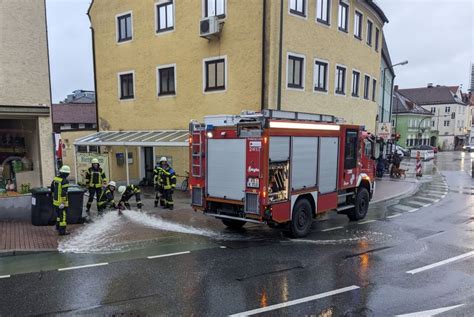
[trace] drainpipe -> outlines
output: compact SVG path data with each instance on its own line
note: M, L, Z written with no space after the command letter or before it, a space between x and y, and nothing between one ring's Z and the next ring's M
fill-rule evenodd
M262 73L261 94L261 109L262 111L265 107L265 76L266 54L266 13L267 1L263 0L263 12L262 33Z
M278 76L278 87L277 106L277 110L281 110L281 95L282 73L282 61L283 39L283 28L284 6L284 1L282 0L280 2L280 24L279 45L279 55Z
M96 113L96 129L97 133L100 129L99 128L99 120L98 101L97 81L96 70L96 61L95 42L95 31L93 27L92 26L90 27L91 31L92 43L93 63L94 84L95 95Z

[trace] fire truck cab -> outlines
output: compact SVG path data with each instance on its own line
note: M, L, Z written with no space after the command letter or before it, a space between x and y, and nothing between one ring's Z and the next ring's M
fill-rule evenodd
M267 224L271 227L288 227L293 237L303 237L309 233L313 219L319 214L332 210L345 214L353 221L364 219L375 188L375 138L358 125L339 124L334 116L274 110L264 110L260 112L243 112L239 115L228 115L206 116L203 123L191 120L189 141L190 157L190 174L191 204L194 210L220 219L229 228L240 228L247 222Z

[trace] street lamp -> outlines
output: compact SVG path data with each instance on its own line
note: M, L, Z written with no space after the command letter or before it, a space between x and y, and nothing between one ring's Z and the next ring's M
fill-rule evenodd
M404 65L408 64L408 60L406 60L395 64L391 66L385 67L383 70L383 82L382 101L382 105L381 122L383 122L383 115L385 91L385 73L387 69L392 69L397 66ZM389 115L391 114L392 108L392 102L393 96L391 100L390 99L390 104ZM391 86L391 91L393 91L393 87L394 81L392 80ZM396 131L396 124L395 126L395 133Z

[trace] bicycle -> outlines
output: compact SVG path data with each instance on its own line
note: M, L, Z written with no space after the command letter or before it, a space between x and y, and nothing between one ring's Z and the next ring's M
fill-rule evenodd
M189 189L189 172L187 171L185 172L186 176L178 175L175 176L179 177L183 177L184 179L181 184L179 188L182 192L187 192Z

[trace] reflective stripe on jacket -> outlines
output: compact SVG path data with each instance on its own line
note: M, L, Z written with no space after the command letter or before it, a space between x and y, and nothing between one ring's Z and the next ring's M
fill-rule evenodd
M112 206L115 204L114 199L114 194L108 187L104 189L103 189L99 197L98 202L98 206L102 206L107 205Z
M62 204L66 207L68 207L68 193L69 181L65 178L58 176L55 176L51 185L51 190L53 197L53 205L57 207L61 205Z
M102 187L104 182L108 182L105 174L102 168L95 169L91 167L87 170L86 175L86 183L89 188L98 188Z
M168 168L161 168L160 179L161 185L162 185L164 189L174 189L176 186L176 177L175 172L172 168L168 166Z

